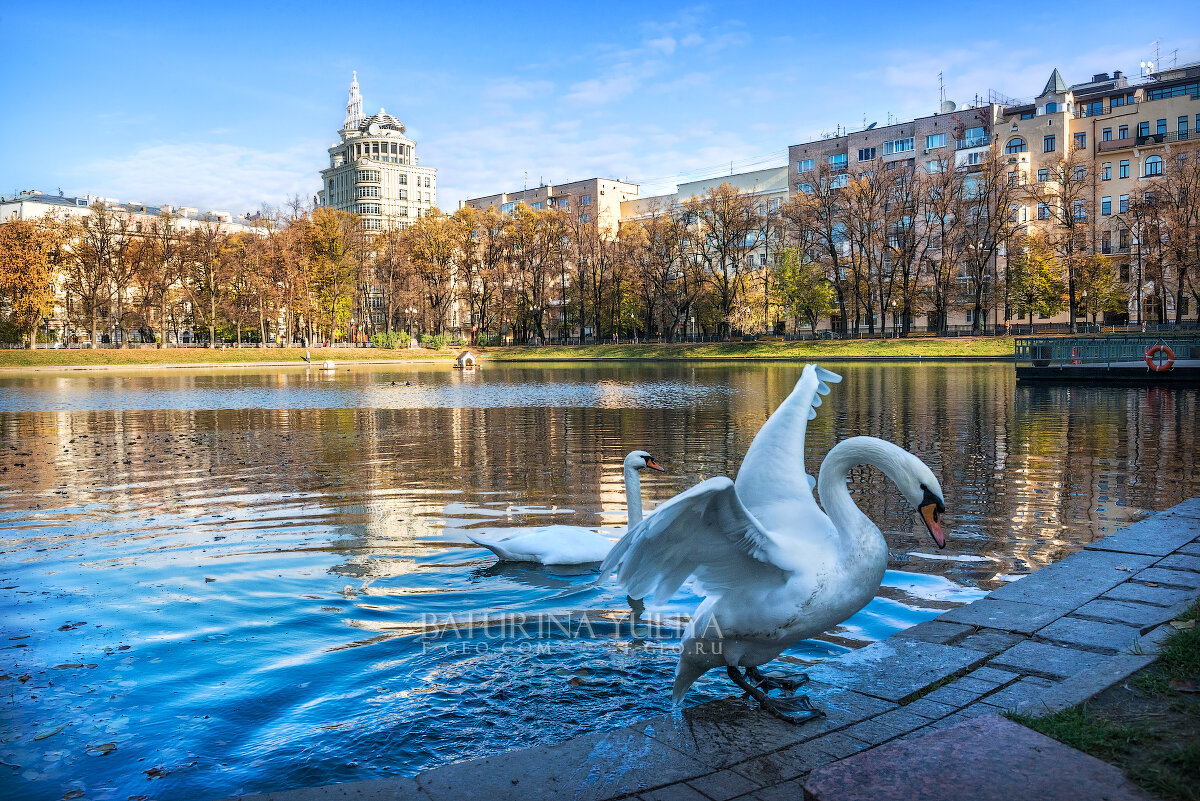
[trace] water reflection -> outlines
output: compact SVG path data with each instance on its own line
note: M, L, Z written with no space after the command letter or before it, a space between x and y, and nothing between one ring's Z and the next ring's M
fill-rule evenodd
M628 722L665 710L674 658L666 640L620 632L625 599L610 586L588 590L594 572L502 564L467 540L466 531L555 523L617 527L626 518L621 459L633 447L652 451L670 470L642 481L648 508L706 477L734 473L754 433L799 377L800 365L489 366L471 375L434 366L326 374L299 370L98 373L0 377L0 599L6 609L2 661L6 739L0 746L0 797L51 799L80 788L91 798L205 797L410 773L434 765ZM867 467L851 473L854 496L888 536L891 566L876 601L832 634L793 648L784 658L804 662L878 639L1056 559L1144 514L1200 493L1196 456L1197 391L1014 385L1009 365L836 365L845 378L808 427L809 472L833 443L854 433L881 436L914 451L940 475L949 506L950 548L938 552L896 489ZM559 635L544 642L492 639L485 628L467 627L457 650L433 646L418 634L429 619L471 612L585 614L606 622L584 637ZM685 590L661 612L681 621L699 600ZM730 693L716 676L695 689L696 701Z

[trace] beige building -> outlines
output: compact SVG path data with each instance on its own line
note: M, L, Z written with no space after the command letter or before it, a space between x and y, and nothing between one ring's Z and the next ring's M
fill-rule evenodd
M607 178L591 178L564 184L542 185L537 187L465 200L462 205L482 210L493 207L502 213L511 213L518 203L524 203L534 210L555 207L578 209L584 222L596 221L600 229L609 233L615 233L622 218L622 203L638 197L638 185Z
M339 133L341 140L328 149L330 166L321 172L323 188L317 193L318 205L358 214L366 231L377 231L391 227L405 228L410 220L425 214L436 205L437 175L436 168L420 165L415 141L405 135L406 129L402 122L382 109L376 114L365 118L362 109L362 99L355 71L350 89L343 126Z
M98 203L124 216L135 234L149 229L150 224L164 213L170 215L177 230L186 231L205 225L219 224L223 231L230 233L247 232L254 233L256 229L252 215L236 216L227 211L203 210L193 207L168 204L152 205L132 201L122 202L114 198L87 195L78 197L45 194L37 190L27 190L16 195L0 196L0 222L11 219L31 220L44 217L48 213L63 219L85 217L94 205Z

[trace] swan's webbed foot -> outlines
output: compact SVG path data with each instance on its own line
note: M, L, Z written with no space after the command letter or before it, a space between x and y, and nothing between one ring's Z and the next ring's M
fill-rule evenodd
M727 673L734 682L759 703L760 707L776 718L792 724L799 725L814 719L825 716L823 712L813 706L807 695L783 698L771 697L765 691L748 680L750 668L745 676L733 666L727 666Z
M746 678L753 682L760 688L767 692L773 689L778 689L786 692L793 693L809 681L808 675L804 673L797 674L793 677L787 677L777 674L763 674L755 667L746 667L745 672Z

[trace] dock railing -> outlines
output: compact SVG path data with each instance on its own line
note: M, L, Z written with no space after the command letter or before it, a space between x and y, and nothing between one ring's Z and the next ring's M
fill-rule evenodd
M1018 365L1029 364L1035 367L1050 367L1063 368L1075 365L1107 365L1144 361L1147 350L1161 343L1171 348L1177 360L1200 358L1200 333L1183 331L1171 333L1092 336L1038 337L1023 337L1014 339L1015 351L1014 360Z

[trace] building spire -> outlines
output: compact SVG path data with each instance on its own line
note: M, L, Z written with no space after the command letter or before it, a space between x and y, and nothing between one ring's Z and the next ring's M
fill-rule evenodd
M357 80L357 72L354 71L351 85L349 91L349 97L346 109L347 113L342 130L348 130L357 129L363 120L362 107L362 97L359 90L359 84Z

